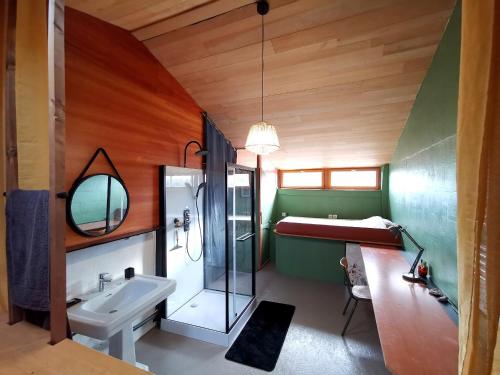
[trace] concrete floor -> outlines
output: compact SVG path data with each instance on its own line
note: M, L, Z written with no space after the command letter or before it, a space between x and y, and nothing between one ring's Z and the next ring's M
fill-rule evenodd
M257 273L257 300L267 300L291 304L296 306L295 314L273 374L302 375L351 374L390 374L385 368L372 308L370 304L360 302L344 339L340 335L345 319L341 313L347 297L344 286L287 277L277 273L272 265L268 265L261 271ZM232 374L265 374L266 372L226 360L224 356L228 348L206 343L154 329L136 343L137 361L147 364L153 372L160 375L167 374L185 375L190 374L215 374L219 375Z

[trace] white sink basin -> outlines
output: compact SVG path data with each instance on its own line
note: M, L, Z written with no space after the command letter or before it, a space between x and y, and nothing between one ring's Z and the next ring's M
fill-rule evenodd
M132 331L132 325L133 321L162 301L176 290L176 281L160 277L140 275L136 275L133 279L118 282L101 292L81 297L84 301L68 309L68 316L72 331L102 340L110 339L110 354L119 358L135 364L135 352Z

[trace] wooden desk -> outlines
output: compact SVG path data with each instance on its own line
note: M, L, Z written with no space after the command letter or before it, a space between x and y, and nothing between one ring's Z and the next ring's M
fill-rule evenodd
M36 374L45 375L58 375L62 374L83 375L93 375L97 374L104 375L116 374L131 375L145 375L150 373L139 369L119 360L88 348L67 339L53 346L48 344L50 337L49 332L25 322L20 322L14 325L7 325L7 314L0 314L0 375L15 375L19 374L28 375Z
M415 374L422 375L433 374L454 375L458 373L458 327L448 314L443 305L428 293L428 289L424 286L404 281L401 275L409 270L410 266L400 250L392 247L361 244L361 249L368 282L370 288L375 316L386 367L394 374L408 375Z

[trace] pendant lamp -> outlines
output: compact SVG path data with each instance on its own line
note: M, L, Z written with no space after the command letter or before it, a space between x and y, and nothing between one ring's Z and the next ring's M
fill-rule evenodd
M257 10L261 17L261 34L262 38L261 43L261 121L251 126L247 138L244 148L258 155L266 155L278 150L280 146L276 130L274 126L265 122L264 119L264 15L268 13L269 5L266 0L261 0L257 2Z

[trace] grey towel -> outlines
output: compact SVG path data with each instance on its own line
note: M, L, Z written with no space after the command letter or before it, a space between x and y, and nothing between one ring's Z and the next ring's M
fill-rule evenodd
M49 291L49 192L44 190L14 190L8 194L6 206L8 277L10 288L10 297L13 304L25 309L41 311L49 311L50 300Z

